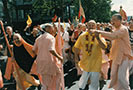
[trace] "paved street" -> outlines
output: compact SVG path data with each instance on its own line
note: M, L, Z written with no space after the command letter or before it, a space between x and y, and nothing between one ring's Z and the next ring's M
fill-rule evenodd
M78 90L78 79L81 77L77 76L77 72L76 68L72 66L70 62L68 62L64 65L66 65L64 68L65 72L64 70L65 75L64 73L65 79L65 86L66 86L65 90ZM112 89L108 89L108 85L110 81L108 80L107 80L105 85L104 86L102 90L114 90Z
M79 76L77 76L77 71L75 67L72 67L71 63L67 62L68 63L64 65L67 65L64 67L64 71L65 75L64 73L65 81L65 86L66 86L65 90L78 90L78 82ZM105 85L104 86L102 90L114 90L112 89L108 89L108 87L110 80L107 80ZM131 78L130 77L130 79L131 79ZM133 90L133 89L132 88L132 90Z
M78 81L74 82L76 84L71 87L72 88L67 89L67 88L66 86L65 90L78 90ZM109 89L107 88L109 83L109 81L107 81L107 83L103 88L102 90L112 90L114 89Z
M67 62L64 66L64 71L65 75L64 73L65 83L65 87L66 85L65 90L78 90L78 81L80 77L81 76L77 76L77 71L75 67L73 66L71 62ZM15 86L14 83L12 83L13 80L7 82L5 81L7 80L3 80L7 83L3 83L5 84L5 88L7 88L7 90L15 90ZM105 85L104 86L102 90L112 90L114 89L109 89L107 88L109 84L110 80L107 80ZM4 70L3 70L5 67L3 67L4 65L5 66L5 61L7 60L3 60L1 61L2 67L3 68L1 69L4 73ZM32 89L34 88L30 89L27 90L31 90L40 90L36 88L37 89Z

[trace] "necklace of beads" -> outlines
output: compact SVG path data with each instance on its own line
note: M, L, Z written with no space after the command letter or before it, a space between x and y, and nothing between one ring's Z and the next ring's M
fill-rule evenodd
M86 37L85 37L86 39L85 44L86 48L86 52L90 57L92 50L94 44L95 36L94 34L90 35L93 37L89 40L89 34L90 33L86 32ZM90 46L89 44L90 42Z

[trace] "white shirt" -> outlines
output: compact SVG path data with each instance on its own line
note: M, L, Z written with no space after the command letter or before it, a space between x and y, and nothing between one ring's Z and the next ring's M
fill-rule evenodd
M70 47L68 43L69 41L69 34L66 30L62 35L64 42L64 48L69 48Z

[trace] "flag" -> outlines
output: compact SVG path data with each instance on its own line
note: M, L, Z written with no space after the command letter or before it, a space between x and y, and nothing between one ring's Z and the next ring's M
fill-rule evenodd
M126 13L122 8L122 6L120 6L120 11L119 12L122 17L122 20L125 20L123 21L127 20L127 16Z
M31 25L32 21L29 15L28 16L28 20L26 21L27 25Z
M86 22L85 21L85 14L83 8L81 4L81 1L79 0L79 11L78 18L79 20L82 15L82 23Z
M52 22L56 22L57 18L56 14L52 19Z
M57 47L60 55L62 56L62 47L61 49L62 45L61 41L62 42L61 40L61 36L60 31L61 33L60 21L60 17L58 20L58 31L57 38L58 36L58 40L57 44L58 42L58 47ZM64 79L64 78L63 65L62 67L61 65L61 78L62 86L62 90L65 90Z
M59 17L58 24L58 35L57 33L58 39L58 44L59 54L62 55L62 51L61 48L62 50L61 45L62 45L61 42L61 33L60 35L61 31L60 23L60 19Z

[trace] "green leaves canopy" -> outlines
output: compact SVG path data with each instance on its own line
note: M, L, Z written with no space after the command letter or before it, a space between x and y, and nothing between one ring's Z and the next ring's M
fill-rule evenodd
M110 21L111 15L111 0L81 0L83 9L84 9L85 14L86 18L87 21L91 19L93 19L99 22L106 22ZM74 10L78 13L75 14L79 15L78 14L79 7L78 0L74 0L76 1L75 6L78 7Z
M62 17L68 14L64 13L67 12L64 10L66 10L68 5L67 4L75 6L74 8L74 12L71 17L72 17L76 18L74 17L78 16L79 8L79 0L36 0L36 1L33 5L34 8L33 9L34 12L37 13L41 14L40 18L41 17L46 16L54 16L55 13L57 13L60 15L57 15ZM112 0L81 0L83 9L84 9L85 14L86 18L86 22L87 21L91 19L93 19L99 22L106 22L110 21L111 15L111 4Z

